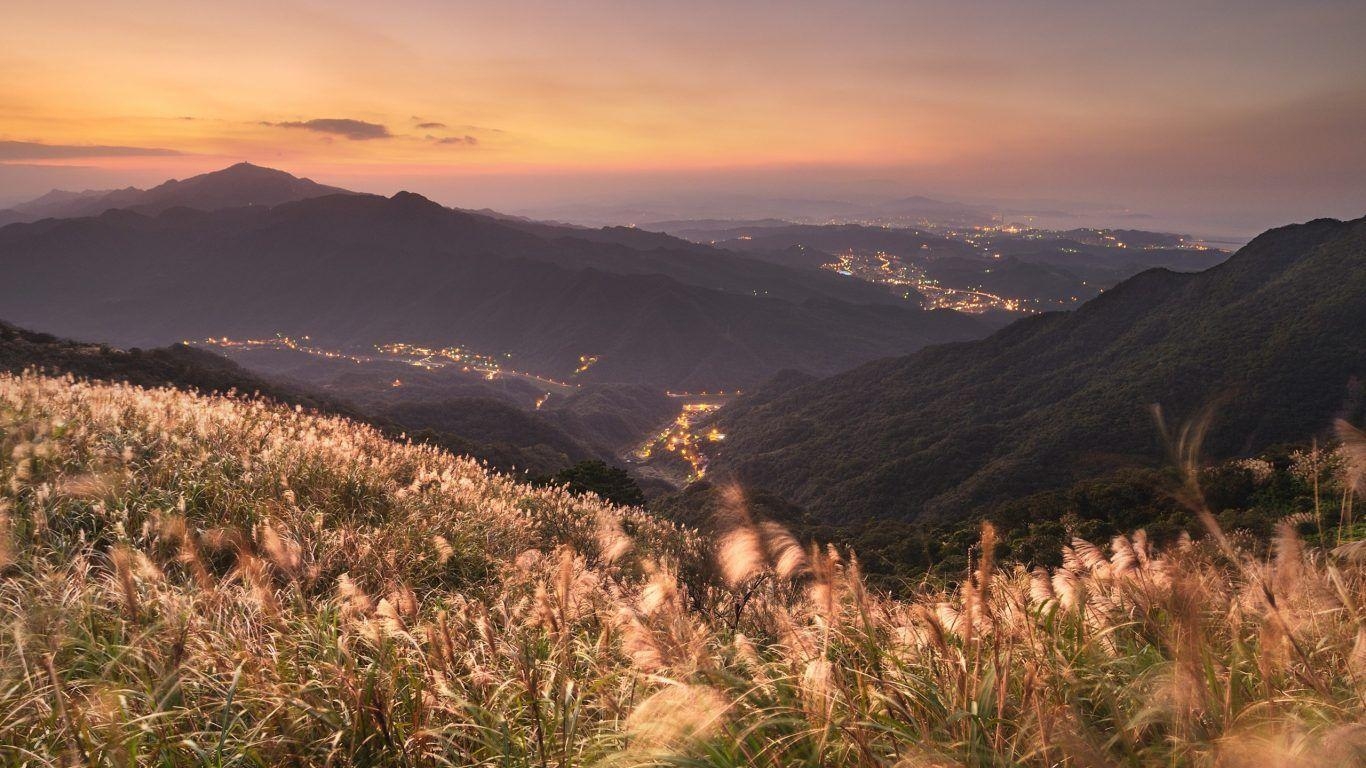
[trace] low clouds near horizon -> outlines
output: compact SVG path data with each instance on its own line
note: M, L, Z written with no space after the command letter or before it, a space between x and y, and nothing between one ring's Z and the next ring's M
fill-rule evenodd
M18 141L0 141L0 161L21 160L47 160L81 158L122 157L163 157L184 155L181 151L165 148L98 145L65 145Z
M344 137L349 140L357 141L395 138L396 134L392 133L386 125L348 118L321 118L301 121L268 122L262 120L262 125L273 127L308 130L313 132ZM477 146L480 142L475 136L467 134L458 136L437 137L429 134L425 137L435 144L444 145ZM417 124L419 128L439 129L447 127L445 123L431 121Z
M286 128L301 129L321 133L341 136L350 140L390 139L393 135L385 125L347 118L323 118L303 121L263 122L263 125Z

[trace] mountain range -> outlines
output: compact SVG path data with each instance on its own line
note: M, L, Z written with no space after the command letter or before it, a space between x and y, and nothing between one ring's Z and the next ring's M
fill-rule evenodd
M1156 268L1132 277L1072 312L1047 313L1021 320L983 340L938 346L815 381L794 375L722 410L716 420L728 437L713 463L714 473L781 494L829 522L876 519L929 520L967 517L995 503L1130 466L1159 464L1166 457L1149 406L1160 405L1172 420L1190 419L1213 407L1205 449L1212 458L1248 455L1279 443L1307 440L1329 427L1334 416L1360 417L1366 362L1366 218L1353 221L1320 220L1265 232L1219 266L1194 274Z
M304 336L356 351L391 342L461 346L507 360L507 367L556 378L572 377L585 355L599 360L579 381L638 383L673 389L730 389L752 385L786 367L827 375L885 355L903 354L933 343L982 336L986 326L954 312L925 312L878 287L811 269L798 269L631 228L581 229L455 211L408 192L389 197L339 192L268 169L242 164L214 173L130 194L128 207L101 210L97 215L13 224L0 230L0 265L9 277L0 287L0 316L22 326L124 346L157 346L189 338ZM62 202L88 212L107 207L110 196Z

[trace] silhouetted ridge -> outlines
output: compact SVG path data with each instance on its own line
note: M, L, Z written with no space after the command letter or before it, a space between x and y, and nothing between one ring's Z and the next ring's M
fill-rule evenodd
M16 208L9 217L14 221L35 221L47 218L64 218L99 215L111 209L126 209L149 215L155 215L172 208L187 208L204 211L249 206L270 206L325 195L354 194L341 188L324 185L277 170L243 162L222 169L181 180L171 180L145 191L132 187L104 192L69 193L56 190Z

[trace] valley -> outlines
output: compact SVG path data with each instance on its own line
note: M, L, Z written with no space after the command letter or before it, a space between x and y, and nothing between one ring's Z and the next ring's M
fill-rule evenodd
M659 432L650 436L638 447L623 458L638 471L650 477L660 479L679 489L706 476L712 446L725 440L726 435L713 426L703 426L709 417L744 393L736 391L711 394L668 393L680 408L678 415Z
M402 342L376 343L370 351L353 353L313 345L311 337L306 335L296 339L278 333L275 337L260 339L232 339L224 337L185 341L185 345L217 349L251 367L253 362L251 353L255 351L286 351L333 360L347 361L359 365L395 363L430 371L450 370L473 375L488 381L504 378L518 380L547 390L534 407L540 408L552 394L564 395L580 385L514 369L505 364L511 353L505 353L502 358L478 353L459 346L428 347ZM402 378L395 378L391 386L403 386ZM588 366L581 366L575 373L586 371Z
M1188 272L1206 269L1227 258L1228 253L1184 235L1132 230L1079 229L1060 231L999 222L969 226L922 223L916 226L893 226L854 221L815 225L768 221L756 226L729 227L723 222L708 222L706 229L687 222L668 222L671 230L780 263L807 265L860 281L883 286L895 296L929 309L947 309L988 318L997 325L1028 314L1073 308L1128 277L1155 266Z
M213 350L250 369L279 375L356 402L382 401L412 407L441 402L444 396L432 390L433 385L476 391L488 382L506 381L529 385L479 393L521 409L552 414L585 384L558 380L508 367L509 355L491 356L453 345L436 348L400 342L377 344L370 350L351 352L317 346L308 335L297 338L280 335L262 339L232 339L225 337L183 342L187 347ZM650 436L628 436L629 442L604 445L607 456L647 478L677 488L704 478L708 461L702 445L725 439L714 427L698 431L698 423L744 393L738 390L708 392L661 392L677 415ZM311 365L310 357L356 370L352 371ZM598 358L585 355L575 376L589 369ZM404 366L420 370L421 382L405 378ZM592 434L578 434L573 436L592 443ZM638 417L656 413L652 410L624 415ZM386 391L383 382L393 375ZM357 372L369 374L355 379Z
M901 295L910 301L912 291L918 294L924 306L934 309L946 309L972 314L980 314L990 311L1014 313L1025 311L1024 306L1038 303L1034 300L1003 297L970 288L950 288L927 276L923 268L906 263L899 257L880 250L869 254L849 250L836 255L836 260L821 265L821 268L868 282L909 289Z

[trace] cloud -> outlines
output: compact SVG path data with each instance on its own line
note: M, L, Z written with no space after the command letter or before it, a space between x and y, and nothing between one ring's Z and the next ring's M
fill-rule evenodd
M385 125L346 118L326 118L303 121L294 121L271 123L265 121L261 124L277 127L302 129L322 133L342 136L351 140L368 140L389 138L393 136Z
M447 127L446 124L439 122L422 122L417 125L416 128L427 129L443 129Z
M436 144L449 145L455 145L476 146L479 142L477 138L469 135L464 136L442 137L443 138L430 137Z
M58 145L33 142L9 141L0 141L0 161L111 157L132 157L177 156L184 153L172 149L117 146L93 145Z

